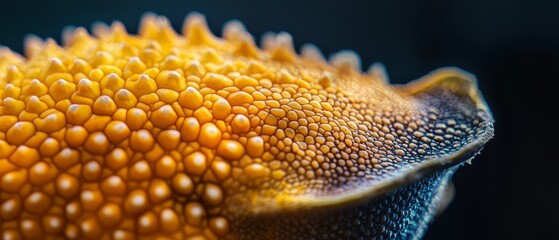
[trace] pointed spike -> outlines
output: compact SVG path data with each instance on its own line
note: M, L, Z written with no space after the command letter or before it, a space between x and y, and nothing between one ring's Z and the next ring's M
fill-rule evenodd
M57 102L70 97L72 93L74 93L76 89L76 85L67 81L63 79L59 79L51 84L49 87L49 95Z
M6 82L12 82L16 80L20 79L20 80L24 78L24 74L14 65L9 65L7 69L6 76Z
M223 30L223 37L227 40L231 42L238 43L233 53L243 56L254 58L259 58L259 50L254 41L253 37L246 30L245 26L238 20L230 20L224 25Z
M62 41L64 45L64 46L68 46L73 45L79 42L83 42L88 40L92 38L91 37L85 28L81 27L67 26L63 31L62 37Z
M65 54L64 50L59 46L55 40L51 38L47 38L45 42L36 54L37 56L41 56L45 58L49 58L59 56L63 56L61 55Z
M82 78L78 83L76 92L73 94L80 96L81 96L92 99L96 99L100 94L100 92L99 83L97 82L92 81L86 78Z
M99 21L97 21L92 24L91 29L94 36L101 38L105 38L110 35L110 29L111 29L106 23Z
M100 85L102 92L102 94L110 96L112 96L115 92L124 87L125 81L118 74L114 73L111 73L106 76L100 81Z
M244 56L248 57L257 58L259 57L259 50L255 43L254 44L254 40L252 37L249 33L245 33L238 37L240 42L234 51L234 53Z
M294 50L292 42L292 38L290 34L286 32L281 32L274 36L273 34L265 33L262 38L262 42L263 48L269 51L272 59L280 61L293 62L297 56Z
M33 79L28 85L24 86L23 87L22 92L26 95L31 95L42 96L48 93L48 89L45 84L43 84L40 80L36 79Z
M368 70L367 73L374 78L386 83L389 83L389 80L387 72L384 64L379 62L372 63Z
M356 71L360 72L361 70L361 63L359 55L354 51L352 50L342 50L338 52L331 55L329 63L336 68L343 71Z
M178 34L177 34L168 18L164 17L165 16L161 16L157 19L159 20L158 22L160 30L161 40L172 42L175 42L178 38Z
M88 73L91 71L92 67L87 62L83 60L78 58L79 59L75 59L73 64L69 71L71 74L84 73Z
M292 35L286 32L281 32L276 35L276 44L280 47L284 48L288 48L293 51L293 40Z
M161 69L164 70L175 70L181 68L184 64L183 60L175 55L168 55L161 64Z
M261 38L261 47L266 50L273 50L275 47L276 43L276 38L274 33L272 32L264 32Z
M48 62L46 67L42 70L41 75L41 79L46 79L46 77L54 73L63 73L67 72L67 68L66 67L60 59L56 57L52 57Z
M23 111L25 107L25 103L23 101L19 100L9 97L8 97L3 100L4 105L3 110L3 114L11 115L15 115L16 116Z
M152 38L156 38L163 43L166 42L174 42L177 38L177 34L172 27L170 21L166 17L162 16L155 15L154 13L149 12L144 14L141 21L140 26L140 35Z
M24 37L24 53L27 58L31 57L40 51L45 43L44 40L37 36L32 34L29 34Z
M24 57L19 54L12 51L8 48L0 45L0 67L2 68L10 64L16 64L20 63L24 61Z
M109 53L105 51L99 51L92 60L91 63L93 66L108 65L112 64L114 61L114 57Z
M47 110L48 109L48 105L41 101L37 96L33 95L29 98L29 99L25 107L25 110L28 112L39 114Z
M162 51L163 49L160 43L156 41L152 40L148 42L145 48L148 49L153 49L158 51Z
M245 27L241 21L237 20L230 20L224 24L222 34L225 39L234 42L241 41L241 40L247 32Z
M301 57L307 60L312 61L319 63L326 63L327 61L320 49L316 46L316 45L308 43L302 46L301 51Z
M9 83L4 86L3 94L2 92L2 98L6 98L10 97L11 98L18 99L21 93L21 88L18 87L10 83Z
M122 22L118 21L113 21L110 27L110 29L111 33L115 36L123 36L128 35L128 33L125 26Z
M66 46L70 45L74 37L75 29L76 31L76 26L69 25L65 27L64 27L62 31L62 38L61 36L62 43L65 47Z
M202 14L195 12L188 14L184 21L182 31L185 36L187 40L187 45L201 45L205 44L211 46L217 44L217 39L211 32L208 26L205 18Z
M139 26L139 31L138 31L141 36L149 36L154 34L154 32L158 32L157 27L157 16L155 13L151 12L146 12L141 16Z
M147 67L146 67L145 63L142 62L140 58L136 57L132 57L129 61L125 66L124 71L123 69L123 74L125 78L128 77L133 74L137 74L141 73L146 70Z
M331 72L327 71L324 71L318 81L320 85L324 88L331 86L334 81L335 77L334 76Z

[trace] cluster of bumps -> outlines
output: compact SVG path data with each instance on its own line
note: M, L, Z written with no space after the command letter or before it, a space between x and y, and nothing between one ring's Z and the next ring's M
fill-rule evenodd
M341 76L357 83L364 78L384 86L381 77L361 74L356 55L343 53L326 63L314 47L306 48L300 58L292 49L290 36L284 33L266 36L261 50L238 22L230 22L224 29L223 38L216 38L209 32L202 16L192 13L185 22L184 37L175 33L166 19L152 15L143 18L138 36L129 35L121 24L94 26L92 37L82 28L66 31L63 37L65 47L59 47L53 40L27 39L24 58L6 49L0 50L0 141L0 228L3 239L36 238L99 239L103 238L126 239L159 237L173 239L217 239L226 237L231 230L231 217L227 215L227 196L243 193L251 189L279 189L289 176L299 179L332 179L336 176L361 176L372 169L391 170L403 158L425 154L431 141L445 142L463 133L452 119L444 128L456 126L455 130L424 136L423 120L414 123L408 107L383 104L382 96L395 98L393 93L377 91L378 103L355 100L334 82ZM398 138L397 131L410 131L408 138ZM427 117L438 112L425 112Z

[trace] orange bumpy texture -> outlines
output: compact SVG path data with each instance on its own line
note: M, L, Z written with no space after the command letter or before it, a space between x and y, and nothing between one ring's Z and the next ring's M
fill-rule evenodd
M348 53L339 54L327 63L315 48L306 48L300 57L292 50L289 34L267 35L260 50L239 22L232 22L224 28L223 38L214 37L208 30L202 16L193 14L186 21L182 36L174 32L166 19L152 15L143 18L138 36L128 34L121 24L93 27L94 38L81 27L64 33L64 48L50 40L28 39L24 58L6 49L0 50L0 227L2 238L133 239L151 239L155 237L174 239L219 239L228 235L239 212L264 204L272 209L299 193L311 193L317 195L360 178L376 179L430 155L437 155L441 144L463 146L460 140L476 134L472 131L481 121L460 122L443 116L441 109L426 106L401 90L390 88L378 67L369 74L360 72L356 56Z

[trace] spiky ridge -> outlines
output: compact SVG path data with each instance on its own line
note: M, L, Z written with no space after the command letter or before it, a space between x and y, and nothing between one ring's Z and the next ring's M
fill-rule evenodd
M360 72L359 59L353 52L343 52L332 57L329 65L315 47L305 47L300 57L294 51L288 33L265 35L261 50L239 22L229 22L224 29L223 38L217 38L210 33L201 14L191 14L185 21L183 36L176 34L165 18L149 14L142 19L139 36L129 35L120 22L109 26L98 24L93 28L94 38L83 28L66 30L63 37L64 47L59 47L53 40L27 39L24 58L5 49L0 50L0 225L5 239L23 237L115 239L166 237L172 238L213 239L227 237L238 213L251 214L245 209L277 209L288 196L303 194L322 195L346 193L365 179L371 182L385 180L402 169L430 157L451 152L447 147L459 148L473 141L479 134L487 116L475 116L475 109L458 110L432 107L387 86L382 66L376 65L369 75Z

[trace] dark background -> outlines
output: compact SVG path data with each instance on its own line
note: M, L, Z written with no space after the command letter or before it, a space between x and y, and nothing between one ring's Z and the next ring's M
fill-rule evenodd
M496 136L472 164L461 168L454 178L457 191L454 202L432 225L424 239L559 239L559 169L558 121L555 116L559 109L557 105L557 83L559 79L559 1L524 1L502 0L478 1L450 1L446 0L416 1L304 1L269 2L203 1L156 1L73 1L57 4L52 1L12 1L0 3L0 43L22 53L23 36L30 33L59 40L63 28L68 25L90 27L94 21L110 22L117 19L123 22L131 32L136 32L139 18L146 10L168 16L175 28L180 29L184 16L194 10L205 14L213 32L220 36L222 24L230 19L240 19L257 39L266 31L287 31L293 35L296 48L307 42L315 43L327 55L342 49L352 49L360 53L364 68L373 62L379 61L385 64L392 82L405 83L441 66L458 66L477 75L481 89L496 118Z

